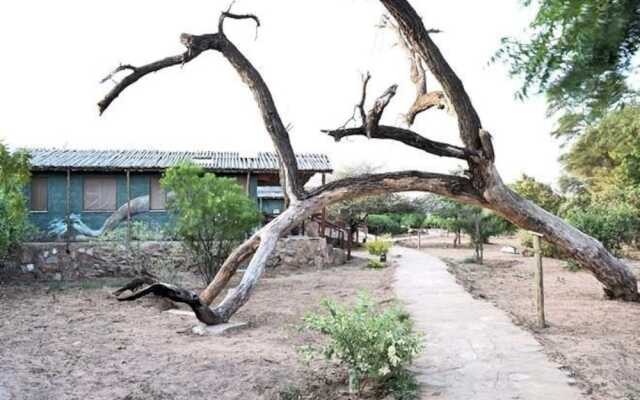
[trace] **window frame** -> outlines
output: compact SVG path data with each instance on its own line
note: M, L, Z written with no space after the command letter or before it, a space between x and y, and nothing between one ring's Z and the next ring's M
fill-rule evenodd
M49 198L48 177L46 176L35 176L31 178L31 184L29 196L29 213L48 213ZM37 210L33 208L34 190L34 182L37 180L42 180L46 183L44 184L45 192L44 209L39 209Z
M163 178L160 176L150 176L149 181L149 212L167 212L167 194L165 190L161 187L160 180ZM163 194L164 199L163 203L163 208L154 208L152 200L153 196L153 184L154 180L157 180L160 189Z
M113 175L88 175L83 178L82 197L82 212L87 213L103 213L107 212L110 213L114 212L118 210L118 186L117 177ZM114 208L110 209L88 209L86 201L87 193L87 181L92 179L96 179L105 180L109 179L113 180L114 184Z

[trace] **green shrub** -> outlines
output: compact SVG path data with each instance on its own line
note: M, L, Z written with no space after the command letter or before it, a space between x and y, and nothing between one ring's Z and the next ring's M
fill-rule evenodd
M164 235L162 229L141 220L133 220L131 223L131 240L138 241L149 241L164 240ZM129 234L128 232L129 228L125 222L122 225L95 238L96 241L126 241Z
M578 263L571 259L570 259L565 263L564 267L567 271L572 272L576 272L581 270L581 268Z
M393 242L387 238L377 238L366 243L365 246L370 255L381 256L387 253L393 247Z
M559 247L555 245L544 240L541 240L541 250L542 256L547 257L563 259L565 256L562 252ZM521 230L518 233L520 244L523 248L533 249L533 235L527 231Z
M609 206L602 206L593 206L582 209L576 209L568 210L567 215L567 221L580 230L592 236L598 240L610 251L619 254L624 244L629 244L634 240L640 225L640 217L635 209L627 205Z
M219 177L205 171L200 167L189 163L167 169L161 182L165 191L174 193L168 202L168 207L175 225L175 233L190 251L205 286L213 279L225 260L235 247L240 242L255 228L260 224L261 216L254 202L237 183L236 179Z
M25 239L29 233L30 229L30 225L28 222L28 208L26 198L23 191L25 186L29 181L29 156L23 152L19 152L11 153L0 141L0 263L11 254L21 241Z
M385 263L378 260L372 259L370 259L367 264L367 267L373 269L382 269L386 267L386 265Z
M324 354L327 360L336 359L346 365L349 372L350 392L360 392L363 379L368 379L383 385L394 377L398 377L422 349L421 337L413 333L411 323L407 315L395 307L379 311L368 296L360 294L354 307L348 308L328 299L322 302L328 314L308 314L304 319L307 328L328 336L329 340L320 350L308 346L302 349L303 353L309 357L318 352Z
M398 234L405 233L406 231L402 226L399 220L393 218L389 215L385 214L374 214L368 216L367 221L367 226L370 233L378 235L381 234L389 234L393 235Z

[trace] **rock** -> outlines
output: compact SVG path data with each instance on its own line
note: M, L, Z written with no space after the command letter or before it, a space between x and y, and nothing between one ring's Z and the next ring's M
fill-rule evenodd
M210 326L202 324L197 325L192 328L192 333L201 336L219 336L230 333L235 332L248 327L248 323L244 322L228 322L223 324L215 325Z
M510 254L518 254L518 252L516 248L512 246L503 246L500 251L503 253Z
M27 265L22 265L21 268L22 272L26 272L25 273L29 272L33 272L35 268L34 265L35 264L25 264Z

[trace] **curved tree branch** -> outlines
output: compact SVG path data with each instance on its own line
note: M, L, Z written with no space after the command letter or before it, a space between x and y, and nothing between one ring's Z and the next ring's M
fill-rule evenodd
M449 144L430 140L411 130L391 126L381 125L371 134L371 138L378 139L385 139L398 141L407 145L438 156L456 158L466 160L477 154L467 149ZM327 134L339 142L343 137L356 136L368 136L364 127L358 127L356 128L347 128L332 130L323 130L322 132Z
M253 93L262 115L265 126L270 135L278 156L281 162L281 180L286 196L290 202L296 201L304 192L301 184L298 180L298 173L297 161L291 145L289 135L282 121L269 89L259 73L252 64L228 38L221 32L215 34L193 35L183 33L180 37L181 43L187 47L187 52L179 56L170 57L139 67L132 67L132 72L120 82L98 103L101 115L115 99L128 87L149 73L158 71L165 68L189 62L205 51L212 50L220 52L236 70L241 78ZM253 18L249 15L239 15L226 12L221 17L220 26L226 17L235 19Z
M477 150L481 148L479 133L481 122L462 83L431 38L420 17L412 6L405 0L380 0L397 22L398 26L410 45L421 57L433 75L440 83L454 110L457 115L460 134L462 141L468 149Z

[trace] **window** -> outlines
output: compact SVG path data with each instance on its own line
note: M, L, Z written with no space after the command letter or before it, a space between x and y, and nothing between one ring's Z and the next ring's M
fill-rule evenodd
M150 210L165 210L166 204L166 194L160 183L160 177L151 177L150 182Z
M84 181L84 211L114 211L116 208L116 181L115 177L87 177Z
M31 211L42 212L47 211L48 191L48 181L46 177L33 177L31 183Z

